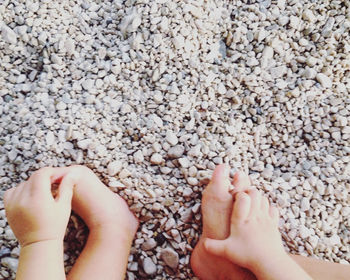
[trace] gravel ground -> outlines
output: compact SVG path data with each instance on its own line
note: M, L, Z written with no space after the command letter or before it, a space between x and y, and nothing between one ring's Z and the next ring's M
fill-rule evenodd
M99 174L107 185L126 199L141 221L129 261L128 279L194 279L188 260L201 231L200 201L202 189L216 164L227 162L232 166L232 173L238 168L248 171L254 182L280 209L282 218L280 224L286 247L292 252L342 263L349 263L350 189L350 1L281 0L273 1L177 1L173 0L57 1L3 1L0 5L0 184L3 191L28 178L32 171L46 165L59 166L74 164L86 164ZM19 249L15 238L7 223L2 203L0 203L0 252L1 264L0 279L14 279L17 266ZM68 271L86 240L87 230L77 216L72 216L67 234L65 260Z

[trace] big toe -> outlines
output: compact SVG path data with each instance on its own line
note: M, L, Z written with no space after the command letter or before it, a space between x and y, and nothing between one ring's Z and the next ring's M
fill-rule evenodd
M243 192L253 188L252 186L251 188L251 181L248 175L248 174L245 173L241 171L239 171L235 173L232 183L234 186L235 187L233 192L235 193L238 192Z
M229 191L231 184L229 176L229 166L223 164L216 167L213 174L210 182L203 193L202 205L203 225L203 236L214 239L225 239L229 234L229 229L230 219L232 208L232 197Z

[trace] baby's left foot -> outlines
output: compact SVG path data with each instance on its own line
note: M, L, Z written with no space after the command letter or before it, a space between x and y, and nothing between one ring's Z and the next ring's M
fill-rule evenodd
M77 166L65 167L61 168L63 180L73 181L75 185L73 195L72 204L72 208L84 221L91 230L97 231L95 230L107 231L122 234L124 237L129 236L131 242L138 226L138 222L134 215L131 212L126 202L118 195L114 193L102 183L92 170L84 166L75 165Z

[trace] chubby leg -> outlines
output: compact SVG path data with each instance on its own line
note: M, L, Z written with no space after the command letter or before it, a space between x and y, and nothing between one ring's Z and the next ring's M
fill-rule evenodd
M106 187L91 170L83 166L71 166L73 167L62 168L61 176L69 176L75 186L73 194L72 207L75 212L82 218L89 228L89 234L87 242L82 252L66 278L70 280L77 279L81 280L88 279L109 279L113 280L125 278L126 268L132 242L138 226L138 221L130 211L125 201Z
M231 195L227 193L230 182L228 175L224 170L224 165L220 165L215 169L212 180L203 193L202 205L203 231L201 239L197 244L191 257L191 266L196 275L201 279L205 280L220 279L238 280L239 279L256 279L255 275L249 271L227 261L208 252L204 247L203 241L205 237L222 240L228 237L229 233L230 222L229 222L233 204ZM350 265L346 265L318 260L314 258L301 256L289 254L312 278L320 280L336 279L343 280L347 279L350 274ZM244 191L250 187L250 181L248 176L241 173L236 173L233 183L239 191Z
M290 254L290 255L294 260L297 263L310 275L314 278L312 279L323 280L330 279L345 280L349 279L350 271L350 265L335 263L328 261L319 260L315 258L310 257L306 257L298 255Z

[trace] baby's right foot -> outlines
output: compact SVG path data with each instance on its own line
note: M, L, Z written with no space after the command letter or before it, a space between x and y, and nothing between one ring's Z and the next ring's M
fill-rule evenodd
M286 255L282 243L281 236L278 229L278 212L276 208L269 205L268 199L262 196L257 189L253 189L246 192L240 192L236 193L236 200L234 204L231 219L230 237L222 241L209 239L205 240L205 246L208 251L217 254L224 253L226 258L239 265L250 269L265 260L267 256L277 258Z
M218 256L221 256L238 265L247 268L255 274L258 279L311 279L288 255L284 250L280 233L278 229L278 220L279 216L277 208L270 205L267 198L261 195L257 189L252 189L247 191L242 191L235 194L236 199L233 208L231 219L230 236L224 240L218 240L207 238L204 242L204 246L208 252ZM289 275L284 275L287 270Z
M95 231L97 230L113 232L125 236L129 236L132 240L138 226L138 221L129 209L127 203L118 195L114 193L102 183L92 170L84 166L75 165L75 166L65 167L61 168L62 173L60 175L64 180L73 181L75 185L72 202L72 208L84 221L90 229Z

